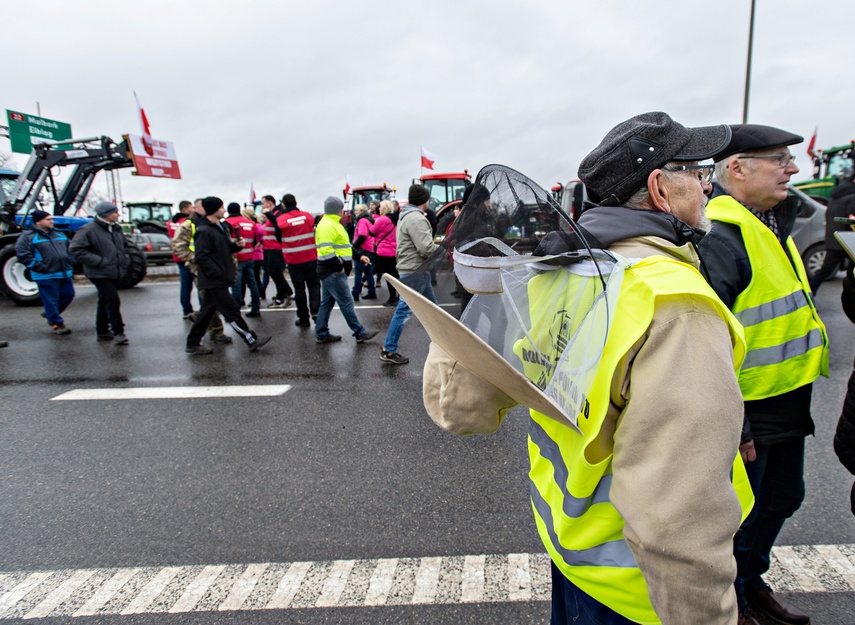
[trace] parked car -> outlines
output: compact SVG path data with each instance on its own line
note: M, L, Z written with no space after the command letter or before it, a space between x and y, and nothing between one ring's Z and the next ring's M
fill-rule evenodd
M789 192L803 200L791 235L801 255L809 280L823 264L825 257L825 239L826 207L790 184Z
M168 236L164 234L148 233L142 233L128 235L131 242L143 251L148 265L162 265L173 261L171 246Z

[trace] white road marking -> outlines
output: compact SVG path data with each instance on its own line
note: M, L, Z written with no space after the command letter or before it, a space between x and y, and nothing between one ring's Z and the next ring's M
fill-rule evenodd
M370 579L368 591L364 603L367 606L385 605L394 580L395 571L398 563L398 559L392 559L382 559L378 560L377 565Z
M312 562L294 562L288 569L278 585L277 589L266 606L266 609L284 609L288 607L300 588L302 582L312 565Z
M542 554L521 553L502 555L477 555L407 559L344 560L328 562L267 563L240 565L225 566L63 570L59 571L3 571L0 577L5 594L0 595L0 618L57 616L120 615L157 612L186 613L198 609L228 611L359 606L457 604L492 602L549 601L550 594L549 560ZM855 544L775 548L770 580L780 580L779 592L839 592L847 587L855 591ZM211 605L211 590L215 584L219 603Z
M94 574L94 570L81 570L75 572L72 576L49 593L47 597L23 617L25 619L46 617L68 599Z
M345 589L350 574L355 563L355 560L335 561L323 588L321 594L315 603L315 607L331 607L337 605Z
M141 399L171 399L276 396L282 395L291 389L291 385L247 385L245 386L195 386L173 387L146 387L124 388L94 389L75 389L52 398L52 401L73 400L118 400Z
M222 572L226 566L208 566L203 569L189 585L179 599L168 611L170 613L182 613L192 611L216 579Z
M119 613L123 615L140 613L144 613L158 596L166 587L173 578L181 571L183 567L168 567L160 570L155 577L146 584L137 596L133 599L129 605Z
M240 610L254 589L263 574L270 564L250 564L237 581L229 594L225 600L217 609L221 611L235 611Z
M422 558L415 579L415 587L412 602L414 604L433 604L435 600L439 580L442 558L434 557L430 558Z
M76 611L72 616L88 616L96 614L102 608L113 598L132 577L138 573L141 569L137 568L129 568L119 570L90 597L83 606Z

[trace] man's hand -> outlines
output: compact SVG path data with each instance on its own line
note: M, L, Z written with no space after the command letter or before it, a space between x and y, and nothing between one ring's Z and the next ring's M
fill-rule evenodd
M369 265L371 261L369 257L364 255L361 255L359 259L365 266Z
M739 446L739 451L741 456L744 463L747 464L756 460L757 456L754 442L753 440Z
M242 248L245 246L245 240L241 237L239 237L235 239L235 244Z

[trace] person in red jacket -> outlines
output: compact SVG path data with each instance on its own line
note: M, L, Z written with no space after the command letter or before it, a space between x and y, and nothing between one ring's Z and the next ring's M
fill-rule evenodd
M292 288L284 277L285 264L282 252L281 233L278 224L278 218L284 211L284 207L277 204L274 197L266 194L262 199L262 212L265 217L263 243L265 266L265 271L269 279L273 281L276 287L276 294L268 308L286 308L291 305Z
M317 273L317 251L315 243L314 219L312 215L297 208L297 200L293 194L286 194L281 201L285 211L277 217L277 223L281 232L282 251L293 285L297 310L296 325L300 327L311 327L309 319L316 320L320 303L320 283ZM306 295L308 289L308 304Z
M253 250L256 244L256 223L241 215L241 208L239 204L233 202L228 205L228 216L226 220L231 226L235 237L243 240L244 244L242 250L237 253L238 267L235 282L230 292L237 303L241 305L243 286L244 282L249 289L251 298L250 312L245 316L250 317L258 317L260 313L260 295L258 285L255 279L254 269Z
M193 285L193 275L186 266L184 261L174 254L173 258L179 271L180 277L180 301L183 311L183 318L186 320L191 320L194 312L191 300ZM178 212L169 219L166 224L168 236L170 240L174 238L180 224L188 218L193 209L193 205L190 201L184 200L179 203Z

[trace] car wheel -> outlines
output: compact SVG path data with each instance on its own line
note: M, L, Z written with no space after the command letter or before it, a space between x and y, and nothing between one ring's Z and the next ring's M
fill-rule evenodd
M823 243L818 243L811 246L801 255L808 279L811 279L816 272L821 268L825 260L826 255L826 251Z

